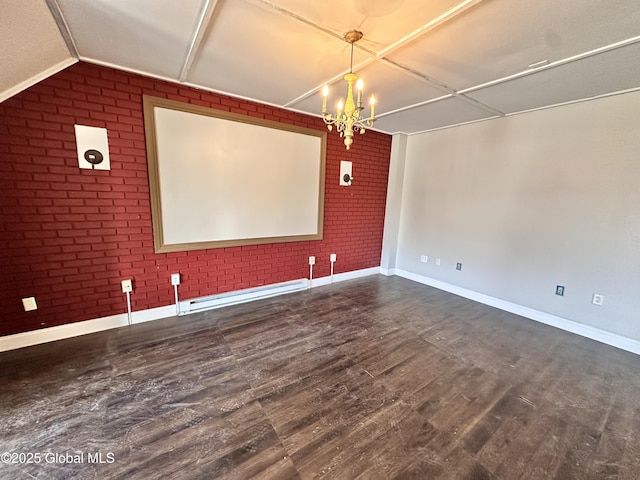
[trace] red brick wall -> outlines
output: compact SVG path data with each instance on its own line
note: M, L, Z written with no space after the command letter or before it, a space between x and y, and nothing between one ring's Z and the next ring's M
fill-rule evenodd
M308 255L316 255L315 277L329 275L329 253L337 253L336 273L378 266L380 260L391 136L372 132L357 136L349 153L335 131L328 134L323 240L203 250L164 254L154 254L141 95L147 94L316 129L325 129L321 119L90 64L78 63L0 104L0 317L0 335L20 332L126 312L126 301L120 286L121 279L134 279L133 311L173 304L170 273L181 272L180 296L185 299L299 278L308 277ZM107 128L112 171L82 170L78 168L73 123ZM354 185L348 188L338 186L340 160L354 161ZM24 313L21 298L35 295L39 310Z

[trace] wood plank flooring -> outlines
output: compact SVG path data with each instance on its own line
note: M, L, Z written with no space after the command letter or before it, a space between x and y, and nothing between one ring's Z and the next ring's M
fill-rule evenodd
M640 357L397 277L374 276L242 305L137 325L0 354L0 454L9 453L0 464L0 479L407 479L637 479L640 471ZM77 463L67 462L65 455L76 455Z

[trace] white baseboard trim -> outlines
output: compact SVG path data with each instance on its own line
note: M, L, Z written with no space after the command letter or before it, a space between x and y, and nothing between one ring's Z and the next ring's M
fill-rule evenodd
M380 274L387 276L391 276L396 275L396 268L388 268L390 269L380 267Z
M636 340L560 317L483 294L444 282L399 269L395 269L395 275L427 285L487 305L548 325L621 349L633 353L640 355L640 341Z
M0 336L0 352L12 350L25 347L102 331L128 325L128 318L126 313L115 315L36 330L4 336ZM175 304L132 312L132 323L134 324L161 319L177 315ZM379 267L370 268L336 274L334 275L333 283L377 274L381 271ZM248 289L246 293L237 296L236 301L222 301L217 307L228 306L264 298L264 294L257 292L253 298ZM331 276L313 279L312 287L331 284ZM287 294L291 291L281 291L268 296ZM196 312L181 312L183 314ZM181 301L181 305L185 302Z
M126 313L120 314L46 328L10 335L0 337L0 352L11 350L58 340L97 332L128 325L128 317ZM168 317L176 314L175 305L171 305L132 312L132 323L136 324Z
M338 282L359 278L367 276L379 274L380 272L380 267L373 267L369 268L363 269L342 273L334 274L333 279L333 283L331 276L329 276L314 278L312 282L312 288L327 285Z

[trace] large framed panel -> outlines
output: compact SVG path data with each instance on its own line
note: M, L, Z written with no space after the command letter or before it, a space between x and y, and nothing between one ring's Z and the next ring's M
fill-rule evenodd
M326 149L326 132L261 119L155 97L144 96L144 116L151 195L155 252L169 252L232 246L321 239L323 230L324 180Z

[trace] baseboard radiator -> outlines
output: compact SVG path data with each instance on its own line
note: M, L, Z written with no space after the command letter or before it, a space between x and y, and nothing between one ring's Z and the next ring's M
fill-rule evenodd
M193 313L251 301L304 290L308 288L308 279L300 279L286 282L273 284L247 289L193 299L179 302L179 314L181 315Z

